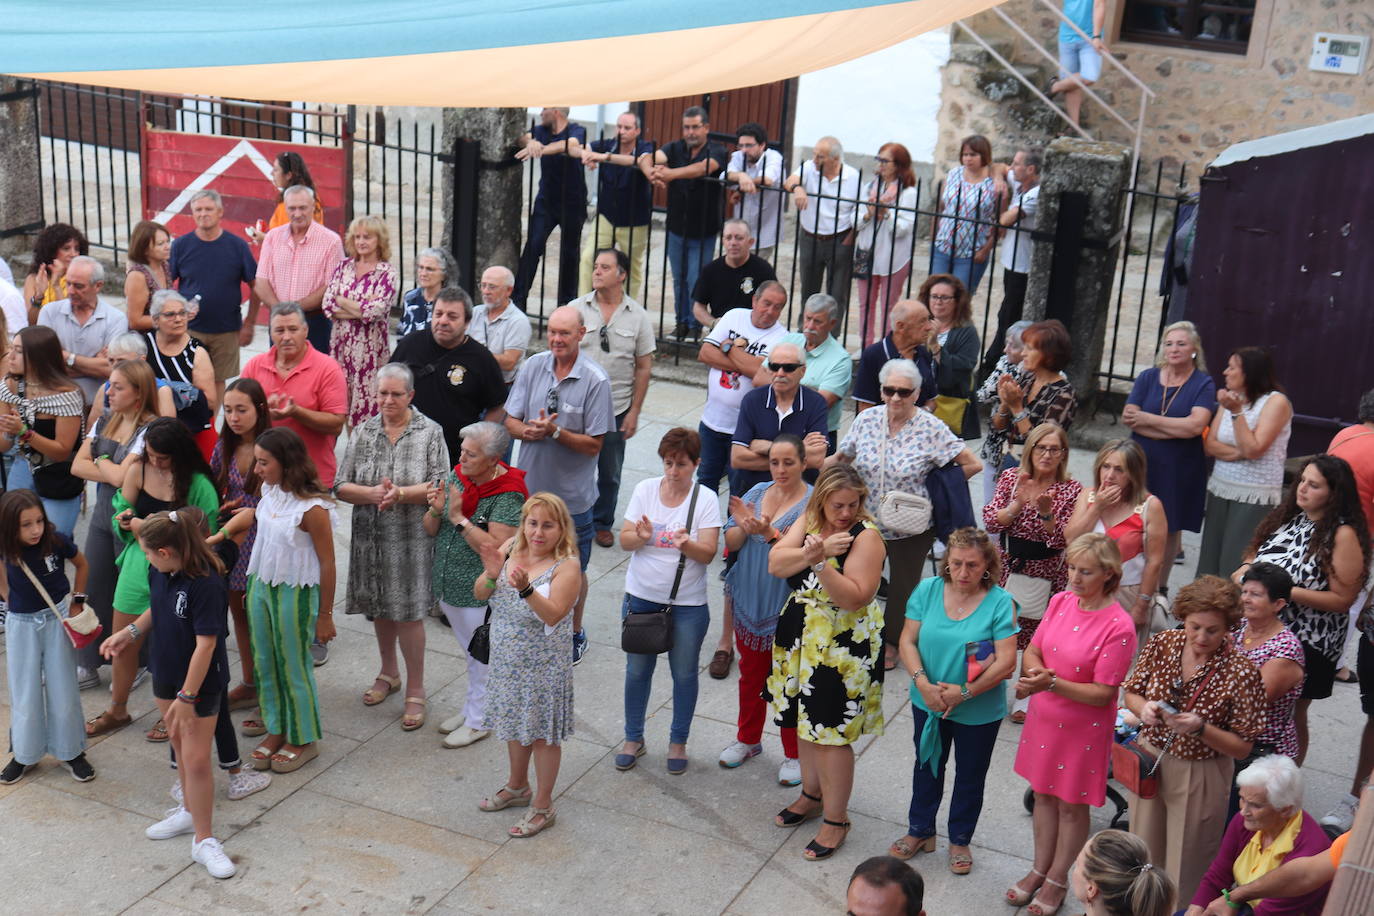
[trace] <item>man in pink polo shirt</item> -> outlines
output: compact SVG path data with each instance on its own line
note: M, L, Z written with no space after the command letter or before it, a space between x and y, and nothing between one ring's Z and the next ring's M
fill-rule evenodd
M311 188L297 185L283 191L283 201L290 222L269 231L263 239L254 287L254 291L269 309L281 302L297 302L307 318L309 343L321 353L329 353L331 323L321 310L324 292L334 269L346 257L339 235L314 221L315 195ZM252 324L257 318L251 311L245 324Z
M308 345L305 314L297 303L283 302L272 308L269 325L273 348L247 361L240 376L258 381L266 395L273 424L289 427L301 436L324 486L332 487L336 470L335 442L344 425L347 403L345 376L337 361Z

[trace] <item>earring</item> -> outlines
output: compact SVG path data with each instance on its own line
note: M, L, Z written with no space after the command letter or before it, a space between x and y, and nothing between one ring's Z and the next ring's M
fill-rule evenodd
M985 570L981 577L983 581L990 581L990 570Z

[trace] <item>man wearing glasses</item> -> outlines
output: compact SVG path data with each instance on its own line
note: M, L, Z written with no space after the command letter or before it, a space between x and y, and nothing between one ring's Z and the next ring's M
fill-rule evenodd
M110 342L128 330L125 314L99 299L99 295L104 279L104 269L98 261L87 256L78 256L71 261L67 271L67 298L48 303L39 313L37 324L51 328L58 336L67 373L82 390L87 404L92 403L100 386L109 376L110 368L104 351Z
M581 352L596 361L606 372L610 379L615 428L605 433L597 463L597 498L592 510L596 544L609 548L615 543L616 511L626 441L635 434L651 374L656 345L652 321L646 310L625 293L625 283L630 270L630 260L624 252L604 247L595 254L591 278L592 292L570 302L580 310L586 332L580 342Z
M731 447L731 466L741 489L745 491L770 478L768 453L774 440L783 433L791 433L802 439L805 447L805 479L813 481L827 454L827 403L819 392L800 384L808 362L805 351L795 343L779 342L770 351L765 367L773 378L768 386L752 388L741 400L738 422Z
M513 272L504 266L494 265L487 268L481 276L479 287L482 304L475 307L469 330L472 337L491 352L501 369L507 391L513 382L520 364L528 350L532 329L528 316L511 302L515 279Z

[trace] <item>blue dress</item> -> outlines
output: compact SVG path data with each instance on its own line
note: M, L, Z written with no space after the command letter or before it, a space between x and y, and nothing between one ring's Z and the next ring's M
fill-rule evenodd
M1206 497L1207 468L1202 436L1183 439L1153 439L1134 432L1131 437L1142 447L1147 459L1147 485L1150 492L1159 498L1165 510L1170 531L1185 530L1197 532L1201 530ZM1152 366L1137 377L1127 403L1138 405L1142 411L1174 418L1185 418L1196 406L1212 411L1216 408L1215 381L1204 372L1195 369L1182 386L1164 389L1160 382L1160 370Z
M761 535L750 535L740 549L738 558L724 578L733 599L735 636L749 648L758 651L771 651L779 615L791 591L787 580L771 575L768 570L768 558L771 549ZM805 496L772 523L779 532L784 532L801 516L813 488L808 484L805 488ZM760 515L765 492L773 485L771 480L755 485L740 498ZM736 526L733 517L728 520L724 531Z

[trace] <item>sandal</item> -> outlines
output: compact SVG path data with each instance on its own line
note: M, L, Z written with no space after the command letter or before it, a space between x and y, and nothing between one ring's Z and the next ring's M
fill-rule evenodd
M523 807L531 805L532 791L530 785L517 789L508 785L505 785L492 796L481 800L478 804L479 809L485 812L493 812L502 810L509 807ZM508 798L500 798L502 792L507 793Z
M87 737L92 738L112 733L128 725L133 721L132 717L126 714L122 719L114 717L108 710L85 722L85 732Z
M922 838L916 837L908 834L898 839L889 847L888 855L903 860L908 860L919 852L933 852L936 847L936 839L935 835Z
M229 711L235 711L254 708L258 705L258 700L255 687L246 683L242 683L228 692Z
M1023 725L1026 720L1026 712L1023 710L1016 710L1011 713L1010 718L1011 723L1017 725Z
M1041 902L1038 895L1030 903L1027 908L1028 916L1053 916L1063 905L1067 896L1067 884L1058 882L1046 877L1044 884L1053 885L1064 890L1066 895L1058 903L1051 907Z
M295 751L279 750L271 756L270 765L274 773L282 774L294 772L319 756L318 742L313 742Z
M165 721L160 717L155 724L145 734L145 739L150 742L155 743L161 743L170 740Z
M373 686L363 693L362 700L365 706L374 706L380 704L391 694L399 690L402 682L398 676L390 676L379 673L376 677ZM383 692L374 687L376 682L381 682L387 685L388 689Z
M279 751L281 744L271 748L267 743L263 743L252 751L249 758L249 765L256 771L266 771L272 768L271 757Z
M422 727L426 720L426 714L424 708L428 703L425 697L406 697L404 703L409 704L417 704L422 707L420 712L404 714L401 721L401 726L404 731L413 731Z
M820 797L814 796L808 793L803 789L800 796L817 803L818 808L808 813L804 813L793 811L790 805L779 812L775 819L775 826L787 828L794 827L821 814L819 806L822 801Z
M1004 899L1007 904L1018 908L1026 906L1039 889L1040 883L1030 890L1026 890L1020 886L1020 881L1008 887ZM1031 873L1043 881L1047 876L1032 867Z
M812 861L817 861L828 858L842 846L846 839L851 825L850 821L838 822L822 818L823 824L842 828L844 832L839 842L833 847L824 846L813 839L803 850L803 857Z
M526 838L534 836L555 823L556 815L554 808L531 808L522 820L509 830L509 835L516 838ZM543 822L536 825L533 819L543 816Z
M245 737L258 737L267 733L267 727L261 719L245 718L240 727L241 734Z
M973 859L970 853L959 853L955 852L951 849L948 855L949 864L949 868L952 873L956 875L966 875L970 873L973 863Z

